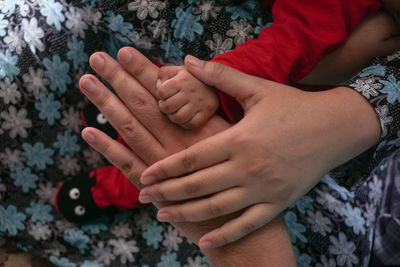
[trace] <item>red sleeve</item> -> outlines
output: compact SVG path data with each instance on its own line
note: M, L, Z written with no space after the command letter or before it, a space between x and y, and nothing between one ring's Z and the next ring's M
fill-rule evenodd
M211 60L232 67L248 74L286 84L294 83L308 74L323 56L339 47L347 40L350 34L364 16L376 13L381 7L380 0L309 0L305 1L291 0L277 0L272 9L274 21L273 25L262 30L257 39L251 39L237 47L232 51L218 56ZM240 120L243 113L239 104L231 97L219 92L221 100L221 106L224 111L233 122Z

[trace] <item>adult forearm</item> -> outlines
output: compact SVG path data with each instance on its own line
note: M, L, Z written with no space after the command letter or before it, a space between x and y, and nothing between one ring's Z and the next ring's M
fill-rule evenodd
M320 156L328 154L327 158L332 159L332 162L326 162L331 166L339 166L375 145L379 139L381 130L379 117L374 109L368 101L362 95L350 88L346 87L339 87L331 90L315 93L310 93L313 97L315 111L319 113L315 116L323 116L319 122L326 124L322 127L320 132L316 132L317 138L320 138L321 142L326 142L326 147L321 146L322 150Z

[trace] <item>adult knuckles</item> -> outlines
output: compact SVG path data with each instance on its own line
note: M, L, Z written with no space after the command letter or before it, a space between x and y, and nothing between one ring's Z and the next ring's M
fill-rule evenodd
M220 204L215 202L210 202L212 203L209 203L207 208L210 213L213 217L218 217L224 214L224 209Z

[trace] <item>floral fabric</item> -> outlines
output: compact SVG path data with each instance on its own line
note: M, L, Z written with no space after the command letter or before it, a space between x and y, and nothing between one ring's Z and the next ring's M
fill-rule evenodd
M187 53L209 60L216 55L233 49L235 45L254 37L272 22L270 15L255 2L249 1L239 4L225 0L176 0L168 1L146 0L74 0L2 0L0 4L0 234L23 249L46 258L58 266L208 266L207 261L198 249L169 225L157 222L154 208L150 206L139 210L121 212L112 217L101 218L83 225L71 224L62 219L53 206L54 195L59 184L67 178L108 164L101 156L87 146L80 137L79 133L83 126L79 113L88 103L79 90L77 84L81 75L91 71L88 66L89 54L102 49L115 56L119 48L126 45L134 46L150 57L165 64L180 64ZM388 167L398 159L389 155L397 150L399 112L397 95L399 74L396 55L390 58L377 59L371 67L366 69L348 84L369 98L381 117L385 135L374 155L376 166L383 157L387 159L367 177L359 181L358 186L351 191L337 184L330 176L326 176L311 192L289 207L284 214L299 266L367 266L370 259L376 221L379 216L381 199L390 177L394 177Z

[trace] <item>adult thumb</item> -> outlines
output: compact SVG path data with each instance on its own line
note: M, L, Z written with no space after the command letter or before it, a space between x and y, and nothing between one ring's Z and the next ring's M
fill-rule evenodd
M191 74L204 83L214 87L227 94L234 97L243 107L247 98L248 99L255 94L258 87L256 82L260 83L259 78L251 76L229 67L219 63L204 61L189 55L185 59L185 67Z

